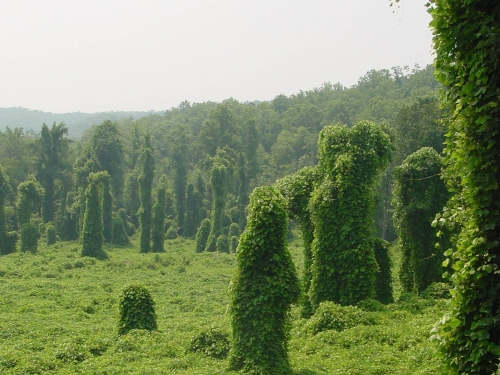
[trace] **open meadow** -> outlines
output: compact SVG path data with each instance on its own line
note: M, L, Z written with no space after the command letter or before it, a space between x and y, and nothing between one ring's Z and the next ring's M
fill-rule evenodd
M132 238L133 245L125 248L106 246L108 261L80 256L81 246L73 242L59 242L49 247L40 241L38 254L16 253L0 257L0 374L236 374L229 371L226 357L228 346L225 337L230 338L229 294L228 290L235 264L235 254L215 253L196 253L194 240L179 238L165 241L166 252L159 254L139 254L137 238ZM440 288L422 298L405 294L396 303L386 306L373 301L364 302L360 308L326 306L309 319L301 319L298 306L292 309L292 323L289 350L290 361L295 375L370 374L437 374L439 362L435 348L429 340L431 327L444 315L448 300L436 298ZM154 332L134 330L121 337L117 337L118 305L121 290L129 283L140 283L149 289L156 303L158 330ZM302 249L299 239L289 245L299 272L302 260Z

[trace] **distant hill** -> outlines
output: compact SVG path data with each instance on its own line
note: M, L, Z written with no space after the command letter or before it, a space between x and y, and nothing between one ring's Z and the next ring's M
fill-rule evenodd
M61 114L28 109L19 107L3 108L0 107L0 130L5 130L7 126L12 129L21 127L26 131L32 130L36 132L40 131L43 123L50 125L55 122L57 123L64 122L69 130L69 137L75 139L80 138L84 131L93 125L101 123L106 120L120 120L133 117L132 118L137 119L155 113L161 114L164 112L146 111L136 111L126 112L122 111L112 112L83 113L81 112L63 113Z

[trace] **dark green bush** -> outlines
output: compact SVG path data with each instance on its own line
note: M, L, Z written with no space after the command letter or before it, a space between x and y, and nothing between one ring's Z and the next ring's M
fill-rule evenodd
M134 329L156 330L157 326L156 315L154 307L155 304L148 289L141 285L133 284L125 287L120 297L119 308L120 316L118 334L121 335L126 334L129 330Z
M25 252L29 251L32 253L36 253L38 248L38 241L40 237L40 233L37 227L32 222L27 222L21 226L21 251Z
M210 219L206 218L204 219L203 219L199 228L196 235L196 252L200 253L204 251L207 243L208 237L210 233L211 224Z
M421 292L421 297L425 299L447 299L451 298L451 294L450 291L451 287L450 284L442 283L432 283L422 294Z
M226 358L229 352L230 347L230 343L228 338L228 334L212 327L211 328L196 335L192 337L191 341L187 350L189 352L198 352L204 354L205 356L220 359Z
M334 330L339 332L359 325L370 325L371 323L366 312L355 306L341 306L330 301L326 301L321 303L307 324L308 331L313 334L328 330Z
M55 226L53 225L48 225L46 230L47 236L47 243L49 246L55 243L57 239L57 235Z
M216 246L217 251L225 253L230 253L230 247L229 240L228 236L224 235L220 235L217 239Z
M5 238L5 244L4 242L5 247L0 254L7 254L14 253L16 250L16 245L19 237L17 232L13 231L9 232L7 232L7 234Z

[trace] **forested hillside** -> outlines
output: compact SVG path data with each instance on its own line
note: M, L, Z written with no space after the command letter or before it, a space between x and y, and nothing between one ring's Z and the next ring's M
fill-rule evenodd
M60 232L67 224L67 217L79 222L78 195L82 196L88 173L106 169L111 176L115 208L125 208L130 220L138 226L139 193L138 179L141 172L139 158L144 146L144 137L149 134L155 162L154 187L162 178L167 188L167 218L177 227L179 234L193 236L201 221L209 215L211 202L210 169L218 149L226 160L228 169L227 194L224 206L224 227L233 222L244 225L244 210L249 194L254 187L268 184L303 167L315 165L317 161L317 142L319 131L326 125L341 123L351 127L361 119L386 124L395 140L395 150L392 164L382 181L378 196L377 233L390 241L394 238L389 210L391 185L391 168L402 163L406 156L424 146L429 146L441 153L443 140L443 125L438 120L443 116L438 107L436 83L432 67L411 70L399 68L367 72L354 87L346 88L339 84L325 84L321 87L290 96L278 95L270 102L249 103L245 104L229 99L221 103L182 103L176 108L141 118L102 123L88 130L78 141L66 141L67 134L60 125L57 136L51 129L52 123L47 123L46 132L26 132L21 126L0 132L0 162L9 179L12 190L7 206L15 207L17 186L33 173L52 198L44 203L54 211L53 219ZM50 166L44 161L52 146L58 149ZM17 224L13 211L8 209L10 229L15 229ZM44 180L49 170L54 185L48 188ZM193 196L200 201L192 208Z

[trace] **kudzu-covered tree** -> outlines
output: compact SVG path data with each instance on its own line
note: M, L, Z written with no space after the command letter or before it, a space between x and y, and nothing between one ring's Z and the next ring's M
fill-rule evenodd
M8 254L15 251L15 246L17 239L17 234L8 232L7 228L5 210L5 205L7 201L8 195L11 190L8 177L5 173L1 165L0 166L0 255Z
M155 171L155 163L153 153L150 147L150 138L148 134L145 138L146 142L146 146L143 150L140 157L142 165L142 172L139 178L139 186L141 206L139 212L139 216L141 229L140 238L140 253L148 253L151 249L150 235L152 224L152 187Z
M111 193L110 182L110 177L103 179L102 183L103 189L103 233L105 242L112 242L113 232L113 198Z
M455 194L448 204L441 220L448 224L455 224L460 230L455 246L446 253L454 271L451 279L454 285L450 314L443 319L435 336L439 339L448 373L471 374L493 374L499 369L500 326L499 311L500 275L498 268L500 252L499 230L500 216L500 131L500 107L499 103L500 79L498 60L500 48L500 2L483 0L436 0L430 2L434 37L436 77L445 87L444 101L452 110L445 151L449 165L445 173L448 186Z
M124 202L124 206L126 210L130 216L130 220L136 228L139 224L138 213L140 209L139 179L139 174L138 167L126 176L125 183Z
M44 194L44 190L43 188L33 175L29 175L27 180L18 185L18 195L16 204L17 208L18 223L20 227L25 224L30 222L31 215L36 211L40 212L39 211L40 205L42 201Z
M375 253L375 257L380 271L376 274L375 289L375 299L382 303L387 304L394 302L392 283L392 277L391 273L392 261L389 252L389 242L379 238L374 238L372 241L372 245Z
M401 285L404 291L419 293L423 291L432 283L442 281L442 275L445 270L442 266L444 259L444 251L436 247L438 229L431 225L437 213L441 211L449 198L449 194L441 177L442 159L433 148L424 147L407 157L395 171L395 184L393 198L395 210L394 217L395 225L398 235L402 258L399 274Z
M83 223L82 238L82 250L81 255L102 259L107 258L107 255L103 249L103 244L104 240L103 231L104 231L103 224L102 208L103 204L103 181L110 178L107 172L103 171L104 172L91 173L89 176L89 182L85 194L85 206L86 206Z
M57 241L57 232L55 226L51 224L50 223L47 227L46 231L47 241L47 245L49 245L49 246L53 244Z
M216 247L218 252L229 253L230 253L230 248L229 237L226 235L221 235L217 238Z
M194 185L190 183L187 187L186 215L184 235L188 237L193 237L196 233L196 229L200 221L200 210L202 203L202 197L200 193L194 189Z
M311 167L305 167L293 175L289 175L277 181L276 188L280 191L287 201L287 210L289 217L297 222L301 230L304 249L304 265L302 279L302 293L300 302L301 308L301 316L306 317L312 315L313 311L308 294L311 282L311 275L312 257L311 248L314 237L314 229L309 208L309 202L314 187L315 175L315 169Z
M200 253L204 251L205 251L206 246L208 238L210 234L211 223L209 218L205 218L201 223L196 235L196 252Z
M205 251L211 252L216 251L216 245L217 239L222 233L222 219L226 196L228 172L227 160L226 160L218 154L213 159L213 163L210 180L212 189L212 207L210 219L211 227L210 233L206 245Z
M118 215L113 218L113 220L112 243L116 245L123 246L130 244L130 243L125 227L125 225L121 216Z
M37 153L37 176L45 190L42 209L42 218L45 223L55 220L55 205L54 207L55 197L56 179L63 167L63 161L69 149L70 140L66 137L69 132L64 123L54 123L50 129L46 124L42 124L42 129L40 133L40 138L36 141Z
M40 237L40 233L38 227L30 221L31 216L34 211L39 211L39 207L43 200L44 190L38 181L31 174L27 180L21 183L18 187L17 209L18 219L20 230L21 250L36 253L38 246L38 241Z
M152 245L152 252L164 252L165 228L165 208L166 188L164 184L161 184L156 190L156 202L153 208L154 213L153 224L151 233Z
M230 367L237 370L242 369L248 372L262 374L291 374L287 352L288 328L288 316L292 302L296 302L300 291L299 283L291 256L286 246L287 220L286 201L276 188L268 186L256 188L251 195L247 225L238 247L236 271L232 280L230 309L232 329L232 346L230 354Z
M350 129L343 125L326 126L320 133L318 142L319 158L317 173L322 178L317 181L310 202L311 217L314 227L314 239L312 245L313 260L311 285L309 293L314 308L324 301L330 301L343 305L353 305L367 298L374 298L376 276L379 271L371 241L371 235L374 225L373 221L374 211L374 189L381 171L386 167L391 155L391 147L390 138L379 125L363 120Z

